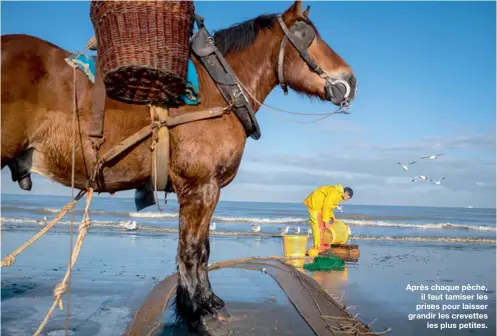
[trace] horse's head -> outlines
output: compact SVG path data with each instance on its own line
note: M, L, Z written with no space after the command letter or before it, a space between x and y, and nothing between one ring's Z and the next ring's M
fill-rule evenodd
M323 41L315 27L309 19L309 6L303 13L302 8L302 2L298 0L278 18L278 23L284 33L278 56L278 78L281 85L286 94L286 85L299 92L318 97L324 100L330 101L339 106L347 105L354 98L357 88L357 81L350 67L327 43Z

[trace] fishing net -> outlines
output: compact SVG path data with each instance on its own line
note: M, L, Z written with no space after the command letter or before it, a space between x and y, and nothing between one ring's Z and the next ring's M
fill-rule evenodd
M373 332L368 325L357 319L357 315L353 316L346 311L348 308L332 297L313 279L284 262L279 257L267 257L265 258L247 258L214 263L208 267L209 271L224 268L232 268L261 271L270 276L278 283L296 310L314 333L319 336L326 335L378 335L388 333L390 328L382 332ZM136 313L133 320L124 336L156 335L160 331L165 309L174 295L179 274L174 273L159 283L145 299L142 305ZM253 333L256 327L252 324L247 328L251 330L250 335L257 335L262 333ZM225 326L230 329L230 322ZM275 330L271 334L277 334Z
M340 258L332 256L318 256L313 259L313 262L304 264L303 268L307 270L314 271L326 271L339 270L343 270L345 266L345 261Z

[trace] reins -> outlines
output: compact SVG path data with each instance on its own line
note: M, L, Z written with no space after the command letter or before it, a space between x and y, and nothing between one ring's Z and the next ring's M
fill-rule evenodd
M267 107L269 112L285 120L296 123L303 124L311 123L320 121L332 116L336 114L350 114L348 108L349 104L342 104L337 110L333 112L321 113L310 113L294 112L274 107L270 105L261 102L251 94L249 90L239 81L238 82L240 87L243 88L252 99L254 101L260 106ZM307 121L298 121L289 119L277 114L272 112L271 109L277 111L289 114L295 115L324 116L315 120Z

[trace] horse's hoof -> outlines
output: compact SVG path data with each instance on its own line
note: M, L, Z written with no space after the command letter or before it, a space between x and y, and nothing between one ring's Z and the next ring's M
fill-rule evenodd
M228 311L226 307L222 307L222 308L217 309L217 319L222 322L230 322L231 320L231 315L229 311Z
M32 187L32 183L30 175L27 175L18 181L18 183L21 189L28 191L30 191Z
M201 319L201 321L196 329L196 333L201 336L222 336L233 335L227 328L223 326L222 322L218 319L210 317L206 317Z

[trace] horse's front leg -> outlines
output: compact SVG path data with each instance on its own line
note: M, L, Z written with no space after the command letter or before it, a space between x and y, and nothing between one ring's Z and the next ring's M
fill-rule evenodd
M189 329L204 335L218 335L226 332L219 322L220 318L218 313L221 311L226 314L223 301L213 293L208 276L207 268L210 250L209 241L209 224L219 199L220 188L216 181L185 187L178 194L178 200L180 204L180 228L177 259L179 278L176 300L176 310L178 317L187 323Z

